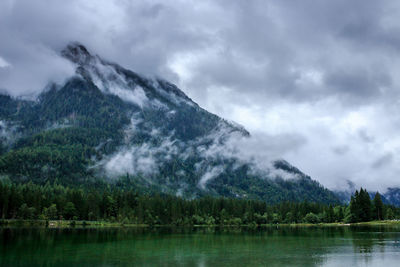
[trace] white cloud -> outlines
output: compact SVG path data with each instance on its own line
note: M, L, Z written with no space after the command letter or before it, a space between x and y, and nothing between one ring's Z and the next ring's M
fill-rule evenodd
M3 68L11 66L10 65L6 60L1 57L0 58L0 68Z
M43 46L29 45L17 43L15 46L20 46L19 55L6 63L5 67L0 68L0 88L6 90L11 96L35 96L44 89L49 82L63 83L67 77L71 77L74 73L74 69L71 63L61 57L52 50Z
M198 185L202 190L206 189L206 185L208 181L214 178L220 174L224 171L224 168L221 166L212 167L208 166L207 170L205 172L201 177L198 183Z

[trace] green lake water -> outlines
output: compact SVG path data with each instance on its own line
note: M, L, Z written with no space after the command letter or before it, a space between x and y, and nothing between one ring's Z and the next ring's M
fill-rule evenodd
M153 229L135 228L63 229L27 228L0 228L0 266L165 266L311 266L400 266L400 228L386 227L340 227L310 228L271 227L258 229L223 229L157 228Z

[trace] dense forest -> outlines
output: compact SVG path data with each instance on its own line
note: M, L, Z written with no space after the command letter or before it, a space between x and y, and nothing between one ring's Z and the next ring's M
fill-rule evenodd
M136 191L106 184L101 184L96 187L86 188L66 187L57 183L41 185L30 183L18 184L3 180L0 184L0 214L2 219L57 220L80 220L117 222L125 224L168 225L253 225L287 223L320 223L343 222L355 222L375 220L390 219L400 216L400 209L382 204L378 192L372 202L366 191L362 189L353 197L349 206L302 202L283 202L279 204L269 205L263 201L205 197L197 199L189 200L169 195L160 195L140 194Z

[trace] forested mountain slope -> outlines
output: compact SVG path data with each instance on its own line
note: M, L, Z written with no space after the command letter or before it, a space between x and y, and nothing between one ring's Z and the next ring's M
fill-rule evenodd
M68 45L61 54L76 65L76 75L68 79L65 84L48 86L35 101L12 98L6 95L0 95L0 174L2 178L20 182L32 181L39 184L58 182L69 185L90 186L101 180L146 192L161 192L191 198L206 195L258 199L273 203L287 200L331 203L338 201L334 194L284 160L270 159L263 169L251 158L244 158L235 141L250 138L250 134L242 127L208 112L200 107L174 85L164 80L145 77L89 53L84 46L75 43Z

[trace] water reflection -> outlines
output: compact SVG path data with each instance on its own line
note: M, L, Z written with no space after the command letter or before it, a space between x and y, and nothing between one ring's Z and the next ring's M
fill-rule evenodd
M389 267L400 259L400 229L383 227L367 228L334 227L330 228L315 227L311 228L270 227L258 228L169 228L164 227L148 229L144 228L70 229L43 229L0 228L0 266L69 266L73 265L90 266L126 266L130 265L151 266L255 266L261 265L276 266L350 266L384 264Z

